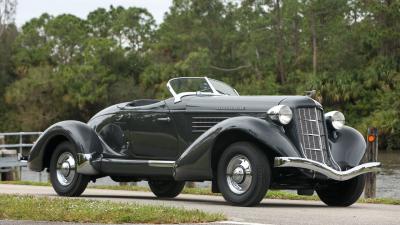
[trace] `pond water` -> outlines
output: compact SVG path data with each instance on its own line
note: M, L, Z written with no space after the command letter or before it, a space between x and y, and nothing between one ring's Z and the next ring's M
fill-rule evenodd
M378 159L382 164L382 172L377 175L377 197L387 197L400 199L400 151L396 151L390 152L381 151L378 155ZM47 173L38 173L30 171L26 168L22 168L22 180L39 181L47 181ZM115 182L108 178L102 178L97 180L96 185L119 185ZM210 182L204 182L200 183L195 184L202 187L210 185ZM145 182L139 182L138 185L144 186L148 184ZM93 185L93 183L90 184Z
M390 197L400 199L400 151L396 151L388 152L381 151L378 155L378 159L382 164L382 170L377 176L377 197Z

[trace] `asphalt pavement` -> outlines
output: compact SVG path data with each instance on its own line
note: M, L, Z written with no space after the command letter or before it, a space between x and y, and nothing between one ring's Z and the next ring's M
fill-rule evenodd
M321 202L317 201L281 200L266 199L262 201L260 205L255 207L241 207L233 206L224 201L223 197L215 196L206 196L182 194L173 199L157 199L151 192L139 192L112 190L87 189L83 194L81 198L145 204L153 204L187 208L188 209L197 209L209 212L220 212L227 216L229 221L220 222L215 224L227 224L248 225L253 224L257 225L262 224L285 224L289 225L293 224L300 225L304 224L311 225L331 224L348 225L396 225L400 224L400 206L377 204L355 204L350 207L328 207ZM15 194L57 197L54 191L51 187L12 185L0 184L0 194ZM28 224L45 225L50 224L43 222L33 223L29 221L0 221L0 224L5 225L17 224L22 225ZM71 223L50 223L66 225Z

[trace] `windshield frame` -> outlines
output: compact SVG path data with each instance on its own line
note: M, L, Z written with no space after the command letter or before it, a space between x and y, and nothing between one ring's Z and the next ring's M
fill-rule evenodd
M216 90L212 83L213 82L210 82L209 78L204 76L205 77L181 77L173 78L168 81L166 86L174 98L174 103L180 102L183 97L193 95L200 95L219 96L223 96L223 95L227 96L229 95L222 94ZM186 92L176 93L171 84L171 81L179 79L192 79L190 78L201 79L205 79L205 80L209 86L212 92L203 92L199 91L195 92ZM239 96L238 92L232 87L229 85L221 81L218 81L227 85L233 89L237 95L238 96Z

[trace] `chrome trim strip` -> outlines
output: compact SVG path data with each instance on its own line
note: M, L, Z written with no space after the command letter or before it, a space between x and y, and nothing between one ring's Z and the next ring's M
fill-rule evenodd
M76 161L77 169L77 173L88 175L96 175L100 173L91 165L92 155L93 154L89 154L79 153L78 152Z
M196 117L196 116L191 118L196 119L227 119L232 117L213 116L210 116L206 117L208 116Z
M138 159L140 160L134 159L129 159L111 158L104 158L100 161L105 162L111 162L123 164L132 164L148 166L155 167L172 167L175 165L175 161L157 160L144 160Z
M206 77L204 77L207 82L212 90L214 92L212 93L219 94L219 93L215 88L211 82L208 77L204 76Z
M157 160L148 160L148 165L152 167L156 167L173 168L175 165L175 161L171 161Z
M196 133L203 133L207 131L209 129L205 130L194 130L191 132Z
M320 173L326 176L331 179L339 181L343 181L348 180L362 174L373 172L380 172L381 162L371 162L359 165L355 167L345 171L338 171L331 168L326 165L313 160L303 158L293 157L275 157L274 163L274 167L291 167L307 169Z

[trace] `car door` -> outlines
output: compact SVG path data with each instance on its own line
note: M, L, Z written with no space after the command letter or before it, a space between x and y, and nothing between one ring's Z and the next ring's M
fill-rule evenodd
M157 103L144 106L134 107L125 107L124 122L125 124L123 128L125 135L128 141L129 154L135 158L144 159L176 159L178 156L178 142L175 125L168 109L164 101L161 101Z

